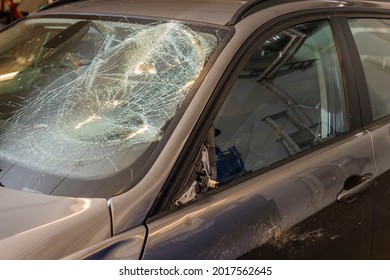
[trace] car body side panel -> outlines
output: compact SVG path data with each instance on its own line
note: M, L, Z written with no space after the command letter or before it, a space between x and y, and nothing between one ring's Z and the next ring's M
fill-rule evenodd
M373 245L371 258L376 259L386 259L390 258L390 254L389 250L390 246L390 168L389 152L390 150L390 125L387 119L378 123L376 126L370 128L369 130L372 135L376 161L378 170L378 183L375 195L374 218L374 222Z
M336 197L340 193L347 178L357 174L376 173L372 157L371 142L369 134L363 132L292 162L188 206L172 214L147 224L150 232L144 255L145 259L220 259L249 258L315 259L328 258L369 258L371 246L371 231L372 221L370 211L371 200L369 194L372 190L363 193L354 201L337 203ZM355 151L362 151L358 155Z
M127 232L118 235L98 243L92 246L65 257L64 259L96 259L125 260L123 259L135 260L140 259L146 235L146 229L143 225Z
M0 188L0 219L1 229L0 252L0 259L57 259L82 249L110 237L111 235L111 227L109 211L106 199L86 199L58 197L18 191L4 188Z

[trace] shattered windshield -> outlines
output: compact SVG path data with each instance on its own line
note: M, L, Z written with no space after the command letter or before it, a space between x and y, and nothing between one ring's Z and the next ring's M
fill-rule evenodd
M199 30L179 22L156 22L138 23L85 19L55 18L32 18L24 21L0 33L0 181L2 186L26 190L63 195L90 196L82 191L73 192L65 189L67 185L82 185L75 183L89 179L109 178L118 173L128 181L137 176L153 147L161 138L167 125L191 89L221 38L215 27ZM104 195L111 195L123 188L124 182L115 188Z

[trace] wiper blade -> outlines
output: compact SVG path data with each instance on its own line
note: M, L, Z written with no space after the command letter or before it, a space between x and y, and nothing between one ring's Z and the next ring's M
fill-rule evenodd
M83 28L91 23L91 21L80 21L70 26L61 32L56 35L49 41L43 46L46 48L56 48L61 44L62 44L72 38L82 30ZM87 30L86 28L85 33Z

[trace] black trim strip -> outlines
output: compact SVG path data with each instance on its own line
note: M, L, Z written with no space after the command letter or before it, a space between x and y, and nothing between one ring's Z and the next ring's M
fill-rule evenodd
M366 79L357 46L350 28L346 17L340 17L339 19L341 26L341 28L346 40L346 49L349 54L351 64L353 73L354 73L356 86L357 86L357 94L359 98L359 106L361 117L362 126L372 123L373 119L371 104L371 101L370 101ZM347 55L347 53L344 54Z
M247 16L248 12L254 8L258 5L262 3L267 1L272 3L273 1L274 3L273 5L278 4L280 3L275 3L274 1L264 0L252 0L254 1L249 1L247 2L238 9L233 15L228 24L229 25L234 25Z
M347 116L349 120L349 131L352 131L361 127L362 124L360 107L359 88L355 80L354 66L350 54L349 46L345 39L341 24L338 17L332 16L330 20L332 31L334 35L339 54L339 60L342 73L344 88L345 93L344 93L347 110Z

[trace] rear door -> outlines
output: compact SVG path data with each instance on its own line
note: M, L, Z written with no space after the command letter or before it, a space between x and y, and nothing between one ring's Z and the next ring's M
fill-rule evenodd
M181 168L172 177L168 187L169 191L163 194L154 214L148 221L149 234L144 253L144 259L232 259L237 258L296 259L331 258L366 259L370 257L372 220L372 194L377 173L374 165L371 137L369 133L359 128L360 118L357 88L353 81L352 68L345 57L340 64L340 58L347 54L342 36L337 19L319 18L285 20L253 37L245 44L232 63L232 71L226 72L216 97L189 142L188 152L178 164Z
M375 259L386 259L390 258L390 149L390 38L390 16L368 15L345 19L348 27L348 31L352 31L351 45L350 49L357 54L356 64L357 75L361 75L360 80L366 82L362 86L366 87L368 99L364 104L362 112L366 115L365 120L366 126L372 135L375 152L375 156L379 173L375 196L374 223L373 244L371 257Z

